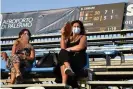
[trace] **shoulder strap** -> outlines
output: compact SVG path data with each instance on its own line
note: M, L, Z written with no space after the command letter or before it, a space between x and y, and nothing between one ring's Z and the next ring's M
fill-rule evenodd
M82 34L79 39L80 39L84 36Z

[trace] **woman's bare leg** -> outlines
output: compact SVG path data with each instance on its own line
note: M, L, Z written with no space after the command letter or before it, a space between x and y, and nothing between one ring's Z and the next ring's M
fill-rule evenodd
M68 67L66 68L70 67L70 66L69 62L64 62L65 67Z
M10 83L13 84L15 83L16 74L12 72L11 75Z
M64 62L65 68L66 68L64 72L65 72L65 74L72 76L74 75L74 73L69 63L70 62Z
M64 73L65 67L66 69L65 65L63 65L60 67L61 69L62 81L62 83L66 84L67 82L68 75Z
M19 62L17 63L13 63L13 65L15 69L16 73L16 77L21 75L20 68L20 63Z

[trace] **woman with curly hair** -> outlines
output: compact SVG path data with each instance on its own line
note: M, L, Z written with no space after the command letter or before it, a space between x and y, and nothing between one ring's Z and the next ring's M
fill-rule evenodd
M27 29L22 29L19 33L19 38L16 40L15 41L12 47L12 53L9 59L10 62L10 63L9 67L10 65L11 75L11 79L10 83L13 84L14 84L16 79L17 79L18 83L20 83L22 79L22 71L24 71L24 68L30 67L32 64L35 57L35 51L33 47L29 42L31 35L30 31Z
M85 29L82 22L79 20L75 20L70 23L71 27L66 25L61 29L61 42L60 40L61 49L59 53L59 64L61 73L62 83L66 84L70 84L71 86L76 87L77 81L68 81L69 77L72 76L78 76L80 75L83 68L86 64L87 63L86 60L86 55L87 43L87 39L85 33ZM68 32L72 32L71 33L70 35L66 37L66 32L68 35ZM68 31L69 30L71 31Z

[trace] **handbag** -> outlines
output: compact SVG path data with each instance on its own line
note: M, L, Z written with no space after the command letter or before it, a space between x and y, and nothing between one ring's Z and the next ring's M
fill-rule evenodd
M58 63L58 53L56 53L53 51L49 51L49 53L43 55L43 57L37 61L39 62L36 63L36 67L40 68L49 67L55 67Z

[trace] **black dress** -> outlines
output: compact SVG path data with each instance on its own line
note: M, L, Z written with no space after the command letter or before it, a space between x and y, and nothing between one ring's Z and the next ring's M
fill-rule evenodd
M78 86L77 83L77 78L81 76L82 76L83 71L82 73L84 66L85 66L87 62L86 61L86 48L85 48L81 50L76 52L71 52L73 51L68 52L67 50L63 49L60 50L58 58L59 58L59 64L58 69L61 69L59 67L63 65L65 61L66 62L69 62L71 67L75 74L75 76L68 76L68 79L67 84L71 85L73 88ZM81 38L75 42L70 42L69 38L68 40L67 45L67 48L72 47L79 44ZM58 71L58 77L56 77L61 79L61 75L61 74L59 70ZM56 82L60 82L58 81L56 81ZM57 66L56 69L57 71ZM60 81L61 82L61 80Z

